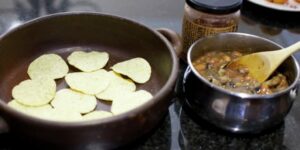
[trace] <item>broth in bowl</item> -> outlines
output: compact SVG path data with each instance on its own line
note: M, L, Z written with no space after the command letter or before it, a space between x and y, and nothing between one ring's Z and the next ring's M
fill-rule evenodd
M200 74L210 82L214 84L224 88L232 91L245 93L252 94L271 94L285 89L289 86L285 75L277 71L266 81L262 83L260 83L250 76L247 68L243 67L239 67L236 69L226 67L227 64L233 60L245 54L238 51L228 51L224 52L220 51L212 51L204 54L199 57L193 61L193 65Z

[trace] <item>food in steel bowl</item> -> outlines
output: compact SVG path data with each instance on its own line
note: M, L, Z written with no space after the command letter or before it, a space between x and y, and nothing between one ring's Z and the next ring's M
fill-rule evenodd
M245 54L238 51L229 51L225 52L219 51L211 51L213 52L208 52L193 61L193 64L198 72L203 76L210 82L216 85L220 86L224 88L232 91L253 94L270 94L275 93L288 87L288 82L285 75L281 74L283 73L275 72L266 82L260 83L249 75L249 73L246 67L230 68L225 66L233 60Z
M283 47L267 39L254 35L243 33L223 33L212 36L205 37L200 39L193 44L189 50L187 58L188 60L188 67L185 72L182 83L182 89L177 91L182 91L182 96L181 100L184 109L189 111L197 118L203 119L215 126L228 131L236 133L258 133L281 123L292 107L292 105L297 96L299 72L299 66L296 60L293 56L288 57L279 67L276 71L285 76L288 83L288 87L272 93L273 94L251 94L238 92L227 90L207 80L197 69L194 63L200 57L205 55L208 53L215 53L215 51L234 54L238 57L241 55L234 51L245 54L278 49ZM210 61L214 61L210 58L204 58ZM225 56L223 61L228 60ZM220 58L214 60L220 61ZM207 68L205 66L201 68Z

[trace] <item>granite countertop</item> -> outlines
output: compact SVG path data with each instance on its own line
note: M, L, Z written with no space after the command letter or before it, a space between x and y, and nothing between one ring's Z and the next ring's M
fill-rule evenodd
M121 149L148 150L192 150L196 149L211 150L219 149L230 150L259 150L257 149L266 150L297 150L300 146L300 134L297 133L300 131L300 103L299 95L290 112L283 123L263 133L254 135L237 135L224 132L209 126L205 122L194 119L189 113L182 109L179 98L174 97L173 102L169 109L169 112L159 126L148 135L138 141ZM152 28L167 27L181 34L181 24L183 12L184 0L117 0L81 0L0 0L0 34L1 34L26 21L41 16L58 12L75 11L87 11L107 13L129 18L142 23ZM264 37L284 46L288 46L300 40L300 23L299 12L288 12L269 9L252 3L247 0L244 1L240 14L239 28L238 31L241 32L253 34ZM30 147L9 133L0 134L0 149L7 150L25 148ZM181 62L181 74L176 88L180 89L180 81L182 74L186 67L185 63ZM295 54L297 60L300 60L300 54Z

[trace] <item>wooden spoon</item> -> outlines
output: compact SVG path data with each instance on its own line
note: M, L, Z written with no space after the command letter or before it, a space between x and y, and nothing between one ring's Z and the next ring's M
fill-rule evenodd
M231 62L226 66L233 69L237 69L241 67L246 68L248 68L249 72L249 75L261 83L265 81L277 68L285 59L295 52L299 50L300 50L300 41L298 41L298 42L286 48L280 50L268 51L261 52L249 54L250 55L245 55Z

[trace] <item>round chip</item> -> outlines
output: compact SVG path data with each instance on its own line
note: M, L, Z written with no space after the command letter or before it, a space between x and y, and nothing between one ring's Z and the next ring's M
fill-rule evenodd
M62 89L57 92L55 98L51 101L51 105L56 109L62 109L77 112L82 113L86 113L94 110L97 104L97 101L95 97L91 95L88 95L81 93L68 89Z
M82 117L80 113L74 111L58 109L49 109L51 110L44 111L38 114L35 114L35 116L40 118L43 119L55 121L61 121L65 122L76 121L81 121L82 119Z
M100 69L100 70L92 72L82 72L70 73L66 75L65 79L67 83L72 89L82 92L86 94L94 95L101 92L107 88L109 84L110 80L110 76L106 70L102 69Z
M104 118L111 117L113 114L109 112L103 111L94 111L92 112L91 112L83 116L83 119L86 120L103 119L101 118Z
M68 66L66 63L59 55L55 54L46 54L41 56L36 59L29 65L28 70L27 72L31 79L41 78L45 78L56 79L64 77L68 72L69 70Z
M112 66L112 70L123 75L127 76L137 83L143 83L147 82L150 78L151 74L151 67L149 63L143 58L137 57L139 58L134 58L126 61L120 62Z
M111 112L114 114L120 114L131 110L140 106L145 103L153 97L152 94L144 90L140 90L138 91L129 93L125 95L119 96L118 99L114 100L111 107Z
M79 51L74 51L67 59L69 64L73 66L82 71L87 72L95 71L100 69L104 67L107 63L109 58L109 54L105 52L101 52L93 51L89 52Z
M134 83L134 82L130 81L132 80L122 78L120 75L112 71L110 71L108 72L111 77L110 83L107 88L103 91L97 94L96 95L97 98L104 100L112 101L113 100L120 95L123 95L123 93L130 92L131 92L135 91L136 87Z
M54 80L46 78L45 79L41 78L37 78L39 79L27 80L23 81L19 84L14 87L12 91L12 95L14 99L20 103L29 106L39 106L44 105L48 103L54 98L56 90L56 84Z
M48 104L36 107L28 106L24 105L20 103L15 100L13 100L9 102L8 105L9 106L17 110L27 114L32 115L38 114L44 111L46 111L52 109L51 105Z

